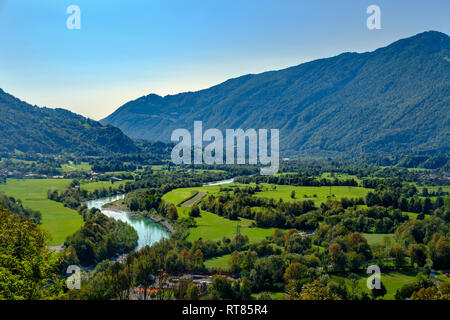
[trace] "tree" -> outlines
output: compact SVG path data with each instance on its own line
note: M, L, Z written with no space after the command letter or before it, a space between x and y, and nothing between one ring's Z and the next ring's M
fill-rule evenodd
M401 288L397 289L396 293L395 294L395 299L399 300L403 300L407 298L410 298L412 294L416 291L420 289L420 287L418 283L416 282L410 282L412 283L407 283L402 286Z
M408 202L406 198L402 197L399 201L399 205L398 206L401 211L408 211L409 209Z
M30 220L25 220L20 218L14 214L10 214L0 205L0 299L13 300L28 300L57 299L62 297L63 291L63 281L57 276L57 272L60 260L57 255L47 249L48 239L48 235Z
M305 285L301 291L299 295L294 295L292 298L299 300L341 300L341 298L335 294L326 286L316 280L311 283Z
M284 278L286 282L286 290L292 294L296 292L300 292L304 284L310 281L308 273L308 268L304 265L300 263L296 262L290 264L286 270L284 274Z
M184 298L187 300L198 300L200 295L200 290L197 285L193 284L191 284L187 290L186 294Z
M433 248L434 249L433 251L434 255L433 260L435 267L441 269L449 269L450 267L450 241L446 238L442 236L436 242Z
M292 190L291 194L291 198L294 199L296 198L296 194L295 190Z
M225 299L229 300L233 299L232 281L226 277L218 275L213 277L210 287L208 289L212 299L215 300Z
M197 249L194 253L194 254L192 258L193 269L196 270L203 269L204 265L204 257L203 252L199 249Z
M133 266L133 272L135 284L139 286L139 285L143 287L144 291L143 297L145 301L147 298L147 290L153 281L153 276L156 272L156 267L154 263L154 260L150 259L135 259Z
M285 264L283 259L279 256L272 255L272 256L265 257L257 260L254 267L251 271L249 277L252 282L253 280L254 287L258 290L279 290L283 285L283 277L285 270Z
M359 269L363 263L364 261L364 256L355 252L356 251L351 251L346 254L346 260L349 267L351 271L355 271Z
M446 300L450 299L450 293L448 289L448 285L444 285L443 289L440 286L439 290L434 286L429 287L425 288L422 288L412 294L411 299L416 300Z
M168 218L173 221L177 220L178 218L178 213L176 208L172 203L169 207L168 212Z
M239 273L241 270L242 256L238 251L234 251L231 256L230 261L229 259L230 271L234 273Z
M426 261L428 257L427 252L427 247L423 244L415 244L410 246L408 249L408 253L411 259L411 264L414 265L415 263L420 267L424 267L427 261Z
M247 275L248 275L253 268L254 267L257 256L256 252L252 251L247 251L244 255L242 259L241 268L241 273Z
M346 257L340 245L336 243L334 243L329 247L329 251L328 254L330 262L335 269L341 270L345 268L346 264Z
M429 214L433 207L431 200L428 198L427 197L424 201L423 208L423 213L425 214Z
M304 265L300 263L296 262L295 263L291 263L286 269L285 273L284 274L284 278L286 282L293 281L299 281L307 277L308 275L308 268Z
M179 260L182 264L183 265L185 270L191 270L192 266L192 262L191 255L189 251L185 249L182 249L179 255Z
M387 294L387 290L382 281L380 281L380 287L379 289L375 288L372 288L371 291L371 295L373 299L378 299L376 298L382 297Z
M191 210L190 209L189 216L196 218L194 217L199 217L200 215L200 210L198 206L196 205L194 205Z
M405 255L405 254L401 246L397 245L391 249L391 254L394 259L394 266L395 264L396 268L400 268L404 266L406 264Z
M252 290L252 285L250 281L245 277L243 277L241 281L237 280L232 282L233 298L233 300L249 300L251 296Z

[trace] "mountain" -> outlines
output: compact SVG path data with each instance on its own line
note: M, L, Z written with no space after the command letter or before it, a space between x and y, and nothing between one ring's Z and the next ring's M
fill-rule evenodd
M204 90L162 97L151 94L125 104L100 123L116 126L132 137L154 140L169 141L173 130L177 128L186 128L192 132L194 119L203 121L203 128L233 129L240 128L280 128L280 148L283 155L348 153L353 154L384 152L409 152L413 151L446 152L450 151L450 38L446 34L430 31L397 42L372 52L360 53L344 53L335 57L318 60L281 70L241 76Z
M12 152L16 151L48 154L67 153L76 153L86 155L100 155L112 153L130 153L140 151L133 140L128 137L119 129L109 125L105 126L96 121L82 117L64 109L38 108L16 98L0 89L0 152Z

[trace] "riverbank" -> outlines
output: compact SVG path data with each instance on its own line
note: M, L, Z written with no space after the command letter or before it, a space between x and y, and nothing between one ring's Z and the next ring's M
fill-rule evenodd
M102 206L102 208L104 208L110 211L117 212L125 212L130 215L145 218L147 218L152 221L162 226L166 229L167 232L172 233L174 232L174 228L172 224L165 220L161 217L153 215L149 216L142 216L130 211L127 206L124 205L123 200L120 199L110 203L108 203Z

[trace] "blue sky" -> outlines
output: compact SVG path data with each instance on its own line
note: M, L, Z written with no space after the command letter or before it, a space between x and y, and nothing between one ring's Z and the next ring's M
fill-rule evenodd
M333 56L346 51L370 51L399 39L430 30L436 30L450 34L450 1L385 0L316 0L312 1L290 0L269 1L264 0L129 0L0 0L0 88L32 104L51 107L62 107L95 119L103 118L128 101L150 93L163 95L206 88L236 76L283 68L319 58ZM366 9L371 3L381 7L382 30L368 30L366 26ZM81 30L66 29L67 7L74 4L81 8Z

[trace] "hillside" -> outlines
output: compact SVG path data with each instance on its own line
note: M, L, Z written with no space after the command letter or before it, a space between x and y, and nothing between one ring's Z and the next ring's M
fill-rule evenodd
M0 152L12 152L16 151L48 154L67 153L76 153L86 155L100 155L112 153L128 153L140 151L133 140L123 134L121 130L110 125L104 126L96 121L82 117L64 109L38 108L16 98L0 89Z
M208 89L163 97L151 94L125 104L100 123L115 125L131 137L153 140L170 141L171 132L178 127L192 130L194 120L203 120L203 128L280 128L280 149L284 155L349 153L354 154L382 152L408 152L415 151L446 152L450 151L450 38L445 34L432 31L401 40L373 52L361 53L345 53L335 57L317 60L282 70L234 78Z

